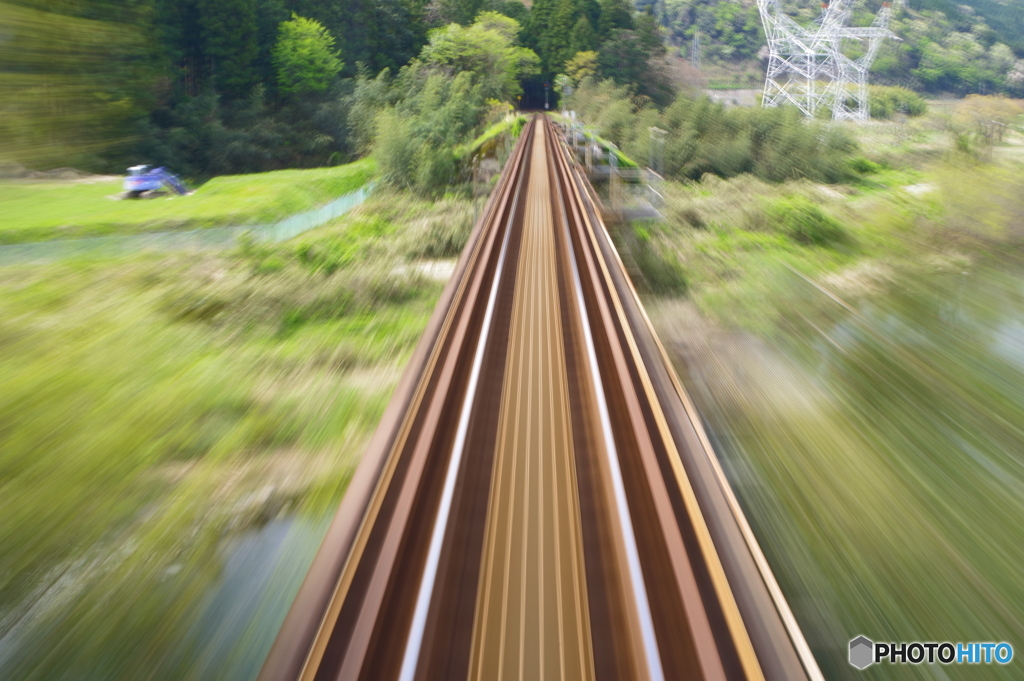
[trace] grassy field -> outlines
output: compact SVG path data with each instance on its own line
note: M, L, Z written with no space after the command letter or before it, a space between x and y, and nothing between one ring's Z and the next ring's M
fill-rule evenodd
M135 679L139 669L155 670L150 678L193 678L187 667L207 653L181 650L206 592L223 569L223 541L282 513L322 514L336 503L444 286L415 265L420 258L451 258L460 251L476 214L472 203L450 199L433 204L383 192L339 221L276 246L246 245L234 253L154 256L0 268L0 545L0 677L25 679L80 678ZM16 628L21 642L12 653L4 637Z
M788 309L790 289L784 282L801 281L793 272L815 279L826 278L841 294L856 300L886 288L895 270L929 270L965 259L967 253L1001 248L998 244L1024 237L1024 182L1020 181L1024 136L1013 134L993 150L994 164L952 152L950 140L937 120L913 121L909 124L873 123L856 127L864 157L856 163L862 172L846 185L820 185L804 180L771 185L748 175L726 180L711 176L698 183L664 182L664 220L636 224L613 233L636 282L649 294L667 296L687 294L703 313L719 322L766 334L778 329Z
M0 182L0 205L4 206L0 224L0 244L21 243L46 240L225 226L267 224L326 203L365 184L373 173L373 160L365 159L345 166L305 170L286 170L260 174L217 177L204 184L193 195L140 200L115 200L121 189L121 179L85 182L16 180Z
M846 660L846 643L861 633L874 640L971 641L1016 641L1024 626L1024 587L1018 567L1024 559L1024 433L1024 353L1019 352L1024 285L1019 259L1008 268L974 262L967 277L958 269L898 274L891 289L848 311L837 305L821 310L826 297L807 286L800 296L794 285L788 327L768 340L714 325L685 304L660 302L650 308L662 339L685 364L687 378L756 533L828 679L862 679ZM1016 660L1010 665L945 667L940 677L926 666L894 665L871 669L873 679L1022 679ZM1018 343L1016 356L999 351L999 343Z
M867 163L859 180L843 187L801 182L769 186L750 177L666 185L665 221L619 230L616 237L660 334L694 395L755 531L828 679L1023 679L1019 665L961 666L891 665L858 672L846 663L846 643L857 635L889 641L1016 641L1024 626L1024 595L1019 566L1024 560L1024 433L1024 350L1020 320L1024 314L1024 184L1020 162L1021 138L1012 135L993 151L994 164L950 152L950 140L933 121L918 121L909 135L899 124L871 124L860 129Z

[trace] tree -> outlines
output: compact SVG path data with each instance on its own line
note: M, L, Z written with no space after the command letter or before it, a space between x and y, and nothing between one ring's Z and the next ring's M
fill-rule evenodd
M570 34L569 46L572 54L594 50L598 47L598 38L588 17L584 15L579 17Z
M278 36L278 30L281 23L288 20L290 13L285 9L284 0L255 0L256 11L258 55L255 65L259 81L264 83L273 82L276 76L272 58L273 49L277 42Z
M374 74L386 67L396 71L416 55L425 43L426 31L424 2L420 0L286 0L288 9L300 15L317 20L343 45L347 66L346 75L355 75L358 63L362 63Z
M375 72L388 67L395 72L416 56L426 42L426 29L422 4L419 0L376 0L371 4L372 20L368 27L367 43L368 59L365 63Z
M248 0L198 0L198 4L201 33L204 44L204 55L211 63L215 89L231 98L240 98L248 94L257 81L256 63L258 55L257 26L254 4Z
M574 85L578 85L586 78L596 75L598 67L598 53L594 51L582 51L575 54L565 65L564 72L570 79Z
M640 48L650 56L655 57L662 57L665 53L665 48L663 39L658 26L653 16L646 13L639 13L634 20L634 27L639 43Z
M572 49L571 40L571 34L575 25L582 14L582 7L578 0L558 0L547 34L552 38L550 51L547 56L549 60L548 66L552 71L556 70L570 58L577 51Z
M474 24L467 28L453 23L442 29L437 29L430 34L430 41L421 52L420 60L427 66L440 67L453 74L460 72L469 73L480 86L484 97L508 101L512 101L521 91L519 79L538 73L539 61L537 55L529 49L517 46L516 38L521 27L514 19L492 12L483 12Z
M632 9L627 0L600 0L600 17L598 25L598 35L602 41L610 38L613 31L617 29L633 29Z
M334 39L323 25L316 21L293 14L291 20L282 23L279 28L279 37L272 54L279 90L286 95L298 95L324 92L344 65L334 47Z
M428 9L429 20L432 25L455 23L466 25L470 24L480 11L484 8L482 0L431 0Z
M376 78L371 79L366 72L360 72L355 81L355 88L352 94L347 98L349 106L347 117L347 123L349 131L349 144L359 154L364 154L370 151L376 134L376 115L393 103L397 93L392 87L390 70L385 69L380 72Z
M672 98L673 92L662 68L650 58L662 55L664 49L661 43L645 31L642 22L636 30L615 29L601 47L598 59L600 70L604 77L611 78L618 84L635 86L638 93L648 96L658 104L667 104Z
M530 11L523 3L518 0L508 0L498 3L500 6L495 10L503 14L516 20L521 26L525 26L529 20Z
M550 57L552 50L551 26L556 7L556 0L535 0L530 11L523 42L538 55L541 61L541 69L546 73L551 71Z
M635 31L622 29L615 29L604 43L599 54L599 64L603 75L612 79L618 84L638 84L643 82L648 73L648 53L644 50L640 39Z

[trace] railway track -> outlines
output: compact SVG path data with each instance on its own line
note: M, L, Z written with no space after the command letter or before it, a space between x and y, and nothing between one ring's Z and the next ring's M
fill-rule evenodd
M525 128L330 528L260 674L261 681L395 680L674 679L818 680L820 673L708 444L695 411L666 359L595 209L595 200L549 119L537 116Z

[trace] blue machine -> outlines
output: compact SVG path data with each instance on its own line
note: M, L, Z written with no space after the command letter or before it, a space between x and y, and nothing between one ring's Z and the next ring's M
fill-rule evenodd
M123 182L123 189L127 198L138 198L157 195L164 189L168 189L178 195L186 195L190 193L178 177L162 167L153 168L146 165L138 165L128 169L128 175Z

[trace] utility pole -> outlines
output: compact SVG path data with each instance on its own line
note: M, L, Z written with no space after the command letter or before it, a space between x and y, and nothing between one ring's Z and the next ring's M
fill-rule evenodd
M618 166L618 158L615 150L614 145L610 145L608 150L609 164L609 195L612 211L621 220L623 203L622 190L622 182Z
M663 165L665 138L668 132L656 127L649 127L650 138L649 167L659 174L664 174Z

